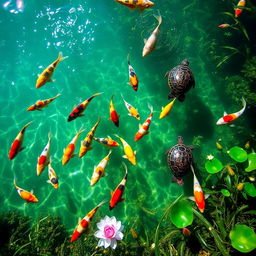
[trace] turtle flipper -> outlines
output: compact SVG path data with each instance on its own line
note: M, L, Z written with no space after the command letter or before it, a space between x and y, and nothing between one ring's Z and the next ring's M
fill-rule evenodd
M169 100L175 98L175 97L176 96L172 95L171 91L168 96L168 98Z
M182 102L185 100L185 94L181 94L182 95L179 95L178 99L181 103Z

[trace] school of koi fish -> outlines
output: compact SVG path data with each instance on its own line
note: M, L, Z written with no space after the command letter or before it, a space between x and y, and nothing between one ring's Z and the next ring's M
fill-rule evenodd
M95 167L92 174L90 182L90 186L97 186L97 184L104 175L113 149L119 147L119 143L107 135L105 138L97 138L95 135L97 128L100 124L101 116L98 120L92 127L81 141L78 156L80 158L85 157L88 151L92 150L92 142L96 141L109 148L108 154ZM41 175L46 168L48 168L48 182L52 185L54 189L58 189L59 184L58 177L51 163L51 155L50 151L51 145L51 135L49 132L47 143L37 161L36 172L37 176ZM52 77L56 68L60 62L69 57L63 57L60 51L58 58L43 71L38 77L35 88L38 89L50 82L54 81ZM128 167L123 163L125 173L123 178L112 193L109 202L109 210L111 210L124 200L123 196L128 176ZM106 203L106 201L102 201L93 209L80 220L73 233L71 238L71 242L76 241L87 228L93 217L102 204ZM83 117L85 111L93 99L103 94L105 92L98 92L83 101L73 108L67 118L67 122L75 121L79 117ZM151 53L155 48L157 43L157 39L162 21L160 13L159 16L155 16L158 22L157 26L152 32L150 36L144 42L144 46L142 50L142 58ZM8 157L12 160L24 149L23 142L26 129L34 122L32 121L22 127L22 128L11 145ZM82 127L74 136L63 151L62 165L66 165L74 157L76 157L75 152L76 146L81 135L85 131ZM194 197L192 198L201 212L204 212L205 206L205 197L203 191L197 178L192 165L191 168L194 179ZM149 114L144 123L139 125L139 129L134 136L134 141L136 142L142 139L145 135L149 134L149 130L153 117L154 107L148 104ZM137 9L142 11L155 5L150 0L117 0L115 1L131 9ZM228 114L225 111L223 115L216 123L216 125L229 125L243 114L246 108L246 101L242 97L242 109L234 113ZM122 157L128 160L132 165L136 165L136 151L134 151L126 140L117 134L114 136L121 141L124 153ZM139 79L135 71L130 62L130 53L127 57L129 84L136 93L139 89ZM34 194L34 193L18 187L14 178L14 185L20 197L27 202L34 203L40 202ZM40 111L62 95L58 94L51 98L37 101L26 110L28 111ZM120 116L117 111L114 104L114 95L111 96L109 109L110 113L109 120L118 128L120 124L119 119ZM122 94L118 97L123 100L124 104L128 111L128 115L138 120L141 118L138 110L131 104L127 102ZM170 114L176 100L176 97L160 110L159 119L163 119ZM245 6L245 0L240 0L235 10L235 16L237 17L242 13L243 9L238 9ZM219 28L225 28L229 24L221 24Z

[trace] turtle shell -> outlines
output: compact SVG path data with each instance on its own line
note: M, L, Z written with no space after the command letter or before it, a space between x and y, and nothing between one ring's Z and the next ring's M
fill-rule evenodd
M182 64L175 67L171 70L168 73L168 85L171 91L170 94L168 98L170 99L176 97L179 99L179 96L181 101L184 100L185 95L184 95L190 88L195 86L195 82L193 74L188 65L189 65L188 61L186 60L185 60L181 63Z
M178 144L169 149L169 150L167 155L168 165L173 174L177 179L181 180L184 175L190 170L190 166L192 163L193 157L192 152L190 148L183 144Z

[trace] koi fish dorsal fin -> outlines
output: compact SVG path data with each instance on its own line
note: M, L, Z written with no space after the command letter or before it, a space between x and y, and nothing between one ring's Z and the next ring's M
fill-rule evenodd
M193 201L195 202L195 200L194 196L189 196L188 198Z
M228 115L226 111L224 111L223 116L224 116Z

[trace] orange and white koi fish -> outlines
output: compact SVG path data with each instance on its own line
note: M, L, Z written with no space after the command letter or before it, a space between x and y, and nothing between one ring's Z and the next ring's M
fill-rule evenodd
M201 213L202 212L203 214L205 207L205 199L203 191L199 182L195 174L193 166L191 164L191 169L193 173L194 179L194 187L193 189L194 197L190 197L191 200L195 201L197 206Z
M244 98L242 98L242 102L243 108L239 111L231 114L227 114L225 111L223 117L218 120L216 124L218 125L222 125L231 123L232 122L238 118L244 113L246 106L246 102Z
M97 167L95 165L94 170L94 171L91 178L90 185L93 186L97 183L102 176L104 176L104 172L108 163L110 156L112 152L111 150L110 150L107 156L103 158L100 162Z
M87 229L89 224L92 220L92 219L101 205L105 203L107 201L104 201L99 204L93 209L81 220L79 220L78 224L75 229L73 233L70 241L73 242L79 238L83 232Z
M148 106L151 112L148 117L146 121L145 121L142 126L140 123L139 127L139 131L136 134L134 138L134 141L138 141L139 140L145 135L149 133L149 127L151 123L153 115L153 107L149 105Z
M128 84L132 86L133 90L137 91L138 89L139 81L135 71L131 65L130 64L130 56L129 53L127 57L128 67L129 78L129 82Z
M50 162L50 145L51 135L52 134L48 133L48 142L41 154L39 158L38 156L37 167L37 174L38 176L42 173L44 169Z
M154 6L154 3L148 0L114 0L117 2L125 6L126 6L132 10L136 9L140 9L142 11L152 6Z
M109 206L109 210L111 210L119 203L125 200L125 199L122 198L127 180L128 174L127 166L124 163L124 167L126 172L124 177L117 187L114 191L115 192L111 192L111 197Z
M133 165L136 165L136 159L135 154L136 156L136 151L133 151L129 144L122 138L120 136L116 135L116 137L118 137L121 141L123 145L125 155L123 155L123 158L125 158L129 160Z
M69 114L68 121L69 122L77 118L78 117L80 117L84 115L83 113L84 111L87 107L93 98L94 98L102 94L103 93L97 93L93 95L92 96L81 103L75 107L74 107L72 112Z
M62 159L62 165L63 165L67 164L72 157L74 157L74 156L73 152L74 153L77 141L80 135L84 130L81 130L80 128L80 130L75 136L65 149L63 151L64 153Z
M37 101L34 105L31 105L28 109L27 107L27 111L41 110L43 108L48 107L49 104L54 100L62 94L57 94L55 97L43 100L41 100Z
M230 24L222 24L217 27L221 28L227 28L231 26Z
M40 88L41 87L48 82L53 81L51 78L59 62L64 60L65 59L69 57L65 56L67 57L62 57L62 52L60 52L58 56L57 60L56 60L51 64L39 75L38 74L38 78L36 82L36 88Z
M119 116L116 111L114 106L113 99L114 95L112 95L110 102L110 116L109 120L113 122L115 125L115 126L119 127Z
M47 182L52 185L55 189L58 189L59 182L58 184L58 178L51 164L51 160L50 158L50 162L48 166L48 174L49 180Z
M162 110L160 114L159 119L161 119L167 116L170 112L175 102L176 98L174 98L171 102L164 107L162 107Z
M30 202L34 203L38 202L38 200L34 194L33 195L33 191L29 192L17 186L15 179L14 181L14 185L17 191L21 198L28 202Z
M149 54L153 50L155 49L155 44L156 46L157 38L159 33L161 22L162 24L162 19L161 15L157 16L154 15L154 17L158 20L158 24L157 26L148 39L144 39L144 46L142 54L143 57Z
M137 109L135 109L132 105L125 101L122 95L121 95L123 100L126 107L129 112L129 114L127 115L132 116L138 120L140 120L140 117Z
M99 118L95 125L94 125L88 133L83 141L81 141L81 144L79 152L79 158L83 157L88 151L92 149L91 146L93 139L94 135L99 124L101 120L101 118Z
M118 147L119 145L119 143L115 141L110 137L108 135L108 138L96 138L94 137L93 139L98 142L106 146L113 147Z
M244 10L238 7L245 7L246 3L246 1L244 0L240 0L237 5L237 8L234 9L235 13L235 17L237 18L243 11Z
M18 134L12 144L9 152L9 159L12 160L18 153L24 149L24 147L22 147L22 144L24 137L25 132L26 128L33 122L30 122L24 126Z

